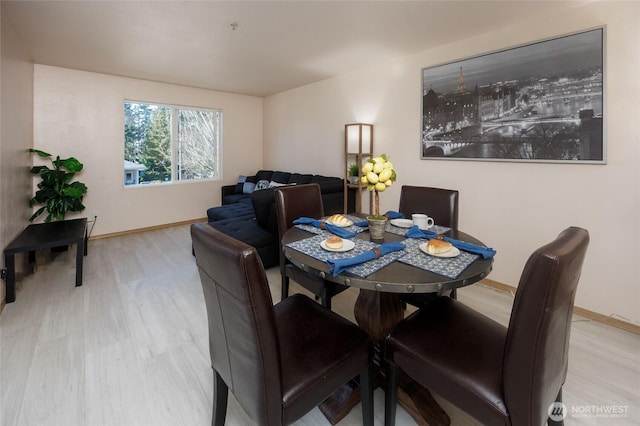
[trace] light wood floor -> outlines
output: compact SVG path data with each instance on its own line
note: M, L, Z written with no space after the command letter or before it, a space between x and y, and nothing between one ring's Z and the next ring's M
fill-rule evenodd
M116 425L120 426L135 425L209 425L211 417L212 375L209 362L206 312L194 259L191 255L189 226L176 227L92 241L85 262L83 287L74 287L74 249L51 260L47 253L40 253L37 273L20 278L16 302L6 305L0 317L1 387L0 425L4 426L21 425ZM611 425L640 424L640 336L574 316L568 379L564 389L564 398L571 415L566 419L566 425ZM459 291L459 299L503 324L507 324L512 302L512 295L478 284ZM627 406L626 416L616 418L572 415L570 410L603 409L613 406ZM334 299L334 310L353 321L353 305L358 290L351 289ZM230 395L227 425L253 425ZM456 426L477 424L463 412L440 400ZM300 425L328 425L319 410L315 409L295 424ZM384 393L379 388L375 395L376 424L383 425ZM273 267L268 273L274 300L279 301L279 271ZM361 413L358 405L340 425L361 425ZM399 408L397 425L412 425L414 420Z

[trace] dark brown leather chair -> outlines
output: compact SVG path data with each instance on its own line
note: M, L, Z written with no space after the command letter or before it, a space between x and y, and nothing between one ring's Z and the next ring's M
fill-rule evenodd
M459 193L457 190L453 190L429 187L414 186L402 185L399 204L399 212L403 213L406 218L410 219L412 214L417 213L422 213L427 214L434 219L435 225L445 226L454 229L458 229ZM404 302L419 307L424 307L437 296L434 294L404 294L399 297ZM450 297L456 298L457 293L455 289L449 293Z
M458 208L459 192L456 190L452 190L437 188L402 185L399 204L399 212L404 214L410 220L413 213L422 213L427 214L434 219L435 224L456 229L458 228Z
M349 287L327 281L315 276L308 274L289 262L286 258L282 249L282 237L287 230L293 226L293 221L298 218L305 217L320 219L324 214L321 192L319 184L309 184L283 187L275 189L275 199L278 230L279 238L281 283L281 300L289 295L289 280L292 279L306 289L313 293L323 306L331 308L331 298Z
M265 272L256 249L202 223L191 225L191 234L205 299L208 319L210 356L214 375L213 425L223 425L225 421L228 392L229 388L245 412L260 425L287 425L301 417L354 377L360 375L362 398L363 424L373 425L372 344L368 336L358 327L303 295L297 294L282 301L274 307Z
M387 382L385 425L390 426L395 424L396 392L398 368L422 385L450 401L485 425L543 425L547 420L549 407L555 402L561 402L561 390L566 378L572 312L576 290L589 241L588 231L571 226L562 232L556 239L535 251L525 265L516 294L508 329L454 299L442 297L400 322L389 334L386 341Z

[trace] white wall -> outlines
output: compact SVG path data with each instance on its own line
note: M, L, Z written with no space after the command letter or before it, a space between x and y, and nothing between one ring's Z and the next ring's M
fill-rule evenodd
M27 202L31 191L31 181L29 173L31 158L26 149L31 148L33 137L33 66L23 46L6 18L6 14L2 14L1 43L0 91L1 95L0 118L0 195L0 247L4 247L10 243L28 223L27 220L30 215L30 209ZM22 264L19 256L16 260L16 270L22 270ZM0 284L0 300L4 299L5 286Z
M239 174L251 174L262 167L262 135L263 99L259 98L118 77L35 64L34 79L34 147L62 157L74 156L84 164L84 170L75 177L88 186L88 192L84 199L85 211L68 217L91 217L97 211L99 216L93 231L94 236L206 217L206 209L221 203L220 185L235 183ZM147 102L200 107L219 108L223 110L223 181L184 182L170 185L124 187L123 178L124 143L124 110L123 103L125 99Z
M275 95L265 99L264 167L302 170L330 175L344 174L343 145L343 124L360 121L374 124L375 152L389 154L398 172L398 183L381 196L381 210L397 209L401 184L454 188L460 191L460 228L496 248L497 254L491 279L516 286L526 259L533 250L552 239L564 228L575 225L587 228L592 238L576 301L578 306L606 315L612 315L637 324L640 320L640 130L639 126L640 70L640 2L600 2L523 24L513 29L491 33L427 51L406 58ZM608 142L608 165L591 165L420 160L421 68L602 25L606 25L606 138Z

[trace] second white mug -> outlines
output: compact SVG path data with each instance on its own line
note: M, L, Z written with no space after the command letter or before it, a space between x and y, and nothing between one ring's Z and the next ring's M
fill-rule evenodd
M412 220L414 225L418 226L418 228L422 230L426 230L434 226L434 219L425 214L412 214Z

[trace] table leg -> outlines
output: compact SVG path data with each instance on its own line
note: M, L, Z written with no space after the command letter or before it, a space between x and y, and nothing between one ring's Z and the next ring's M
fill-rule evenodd
M5 253L5 258L6 278L6 292L5 297L6 303L11 303L15 301L15 254L9 254Z
M84 237L78 241L77 245L76 256L76 281L75 286L82 286L83 276L83 259L85 251L85 242Z

